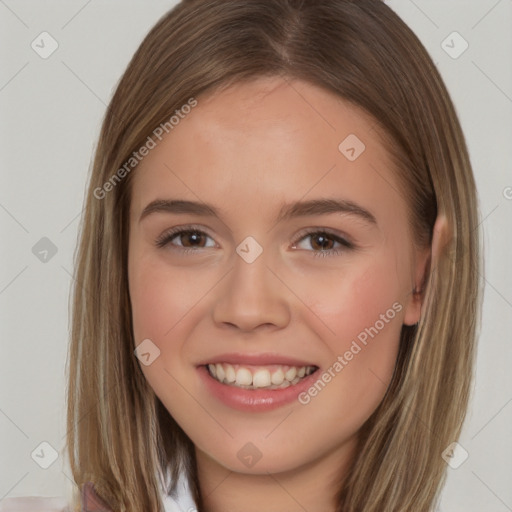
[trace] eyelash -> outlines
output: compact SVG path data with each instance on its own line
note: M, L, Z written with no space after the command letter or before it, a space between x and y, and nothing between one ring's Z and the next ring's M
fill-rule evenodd
M315 257L323 257L339 256L347 250L351 250L355 248L354 244L326 229L312 229L302 233L299 237L293 244L294 247L305 238L312 235L323 235L332 240L342 245L343 249L332 249L316 251L307 251L309 252L313 252ZM155 245L159 248L163 248L179 235L190 234L194 234L205 235L211 238L207 233L198 227L192 226L188 226L184 228L175 228L163 234L155 241ZM197 249L185 248L173 248L173 250L178 250L185 254L197 252L201 248Z

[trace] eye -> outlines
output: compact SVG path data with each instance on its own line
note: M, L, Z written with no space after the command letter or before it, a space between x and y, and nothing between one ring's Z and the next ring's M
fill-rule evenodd
M215 247L215 243L211 237L203 230L194 226L185 226L187 227L175 228L163 233L155 242L155 246L162 248L170 245L172 250L177 250L185 253L194 252L204 248ZM344 238L334 233L324 230L317 230L304 233L301 236L292 246L293 250L299 248L309 250L308 248L298 246L309 238L309 247L313 249L314 257L338 256L347 251L355 248L355 246ZM206 245L208 238L213 243Z
M324 230L318 230L314 231L310 231L305 234L302 234L301 238L292 246L293 250L297 248L299 243L310 238L309 246L313 248L314 256L317 257L338 256L347 251L354 249L354 245L342 237L334 233ZM338 244L337 248L334 247Z
M209 247L214 247L215 244L209 235L200 229L196 228L193 226L188 226L185 228L175 228L162 234L155 242L156 247L162 248L168 245L173 245L176 250L180 250L186 253ZM212 240L213 244L208 246L203 245L207 239ZM181 243L178 244L172 243L175 239Z

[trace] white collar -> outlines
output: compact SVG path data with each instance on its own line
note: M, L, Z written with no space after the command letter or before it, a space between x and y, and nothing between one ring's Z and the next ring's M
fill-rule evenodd
M0 512L37 512L70 512L71 508L68 504L68 500L64 497L47 498L45 497L6 497L0 501ZM175 497L168 496L162 489L161 496L165 512L197 512L197 508L188 485L187 478L182 474L179 478Z
M162 490L162 500L165 512L197 512L197 508L188 484L188 480L183 472L179 477L174 498L168 495Z

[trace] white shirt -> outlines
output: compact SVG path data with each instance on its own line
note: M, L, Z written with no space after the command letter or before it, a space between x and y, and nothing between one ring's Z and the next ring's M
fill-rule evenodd
M5 498L0 501L0 512L70 512L70 508L65 497L14 497L12 498ZM184 475L182 475L178 481L177 494L175 498L168 496L162 491L162 498L165 512L197 512L196 506Z
M181 474L178 480L177 489L177 494L175 500L162 492L162 496L165 512L197 512L197 508L188 485L188 481L185 475Z

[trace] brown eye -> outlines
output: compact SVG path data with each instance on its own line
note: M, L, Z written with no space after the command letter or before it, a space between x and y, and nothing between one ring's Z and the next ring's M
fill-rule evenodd
M307 233L300 238L298 242L293 245L293 248L299 248L308 250L308 247L298 247L299 244L308 239L311 240L306 244L313 250L314 256L318 256L323 257L340 255L347 250L354 249L354 245L336 234L325 231L317 231L319 230Z
M204 242L205 238L204 234L200 232L194 231L186 231L174 236L174 238L178 238L181 242L181 245L185 247L196 247L197 245L201 245L201 242Z
M311 245L314 249L323 250L327 250L331 249L335 242L331 237L324 234L318 233L320 234L316 234L310 235L312 241Z
M157 247L162 248L168 245L179 250L182 248L192 250L201 249L215 246L215 244L208 246L206 244L208 239L212 238L203 231L196 229L188 229L177 229L163 234L155 243Z

